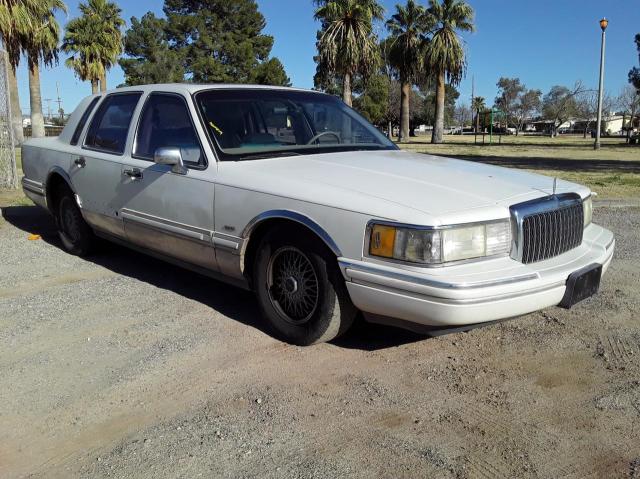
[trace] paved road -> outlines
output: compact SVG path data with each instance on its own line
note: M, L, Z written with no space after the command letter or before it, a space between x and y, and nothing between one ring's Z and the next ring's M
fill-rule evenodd
M125 478L192 477L374 477L529 478L640 477L640 208L596 208L596 219L616 232L619 249L600 294L567 312L556 308L469 332L428 339L392 329L361 325L337 343L302 349L281 343L264 332L252 295L114 246L88 260L72 257L60 250L50 219L34 207L5 208L0 225L0 477L120 477ZM42 240L28 241L29 233L42 234Z

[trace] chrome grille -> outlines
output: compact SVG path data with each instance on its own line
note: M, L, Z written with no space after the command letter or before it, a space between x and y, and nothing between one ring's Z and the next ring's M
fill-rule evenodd
M524 263L532 263L557 256L579 246L582 241L584 225L582 199L576 194L561 194L547 197L511 206L512 215L515 219L515 224L517 229L512 256Z

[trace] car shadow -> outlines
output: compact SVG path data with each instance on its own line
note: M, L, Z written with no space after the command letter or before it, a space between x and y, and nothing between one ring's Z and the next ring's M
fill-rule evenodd
M236 321L259 330L269 335L273 335L269 328L262 319L257 302L252 292L247 291L134 251L122 246L102 241L97 253L83 259L105 268L117 274L127 276L152 285L158 288L168 290L187 298L201 303ZM367 323L359 317L351 330L331 343L341 348L371 351L394 347L413 342L428 339L428 337L391 327ZM39 235L43 241L62 249L53 218L44 209L34 206L11 206L2 208L2 216L10 224L26 233Z

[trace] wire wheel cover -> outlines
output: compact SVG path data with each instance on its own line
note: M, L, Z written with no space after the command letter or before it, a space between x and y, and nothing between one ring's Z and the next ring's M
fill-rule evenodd
M317 275L312 263L306 255L298 249L293 247L284 247L277 250L271 257L269 261L267 273L269 299L276 310L282 318L288 322L299 325L308 321L316 310L319 302L319 283Z

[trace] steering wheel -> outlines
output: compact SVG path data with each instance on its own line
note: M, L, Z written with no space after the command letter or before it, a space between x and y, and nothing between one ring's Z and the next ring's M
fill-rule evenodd
M338 141L338 143L341 143L341 138L339 134L339 133L332 131L325 131L320 133L319 133L312 137L307 143L307 145L309 145L315 142L322 137L326 135L333 135Z

